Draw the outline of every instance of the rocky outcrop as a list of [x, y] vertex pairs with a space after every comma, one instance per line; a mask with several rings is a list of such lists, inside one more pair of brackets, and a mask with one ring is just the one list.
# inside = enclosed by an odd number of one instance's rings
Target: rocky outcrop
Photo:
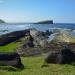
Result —
[[16, 51], [17, 51], [19, 55], [24, 56], [28, 56], [37, 55], [48, 52], [50, 49], [48, 48], [47, 50], [48, 45], [47, 38], [44, 36], [43, 36], [41, 32], [35, 29], [30, 29], [30, 34], [23, 38], [26, 39], [22, 41], [20, 45], [20, 46], [17, 47]]
[[49, 52], [50, 51], [49, 47], [47, 50], [47, 48], [43, 48], [38, 46], [39, 47], [27, 47], [23, 45], [20, 45], [20, 46], [16, 48], [17, 53], [21, 56], [33, 56], [40, 55], [40, 54]]
[[[27, 56], [38, 55], [44, 53], [46, 53], [52, 51], [56, 51], [54, 52], [59, 51], [67, 47], [70, 49], [70, 47], [73, 51], [74, 48], [75, 46], [75, 45], [72, 45], [72, 46], [70, 45], [68, 45], [68, 43], [64, 41], [61, 41], [64, 39], [59, 39], [60, 37], [56, 39], [56, 37], [51, 41], [50, 42], [46, 36], [50, 35], [53, 33], [48, 31], [47, 30], [48, 34], [48, 35], [44, 33], [46, 32], [42, 32], [35, 29], [30, 29], [29, 32], [29, 34], [25, 36], [21, 39], [19, 40], [22, 40], [20, 44], [16, 49], [16, 51], [17, 51], [19, 55], [23, 56]], [[61, 32], [60, 35], [61, 36], [62, 36]], [[74, 46], [74, 47], [71, 47], [73, 46]]]
[[1, 19], [0, 20], [0, 23], [4, 23], [6, 22]]
[[72, 64], [70, 63], [75, 62], [75, 54], [72, 52], [73, 51], [67, 48], [63, 49], [62, 50], [49, 52], [47, 55], [46, 53], [45, 62], [49, 63], [62, 64]]
[[[69, 31], [62, 29], [53, 29], [52, 33], [53, 31], [52, 38], [54, 39], [50, 40], [48, 40], [56, 43], [60, 42], [63, 43], [61, 42], [71, 43], [71, 42], [73, 38], [69, 35]], [[51, 37], [51, 36], [50, 35], [50, 37]]]
[[47, 38], [43, 36], [41, 32], [35, 29], [31, 29], [33, 30], [30, 30], [30, 34], [34, 40], [34, 43], [36, 46], [39, 45], [42, 47], [46, 47], [48, 45]]
[[[54, 40], [49, 42], [48, 38], [46, 36], [45, 38], [45, 33], [42, 32], [35, 29], [30, 29], [30, 31], [29, 36], [28, 34], [25, 38], [24, 36], [25, 41], [24, 39], [22, 43], [21, 41], [21, 43], [16, 50], [17, 50], [18, 54], [22, 55], [23, 56], [27, 56], [36, 55], [49, 52], [50, 51], [60, 51], [58, 50], [63, 49], [69, 45], [67, 43], [62, 41], [62, 42], [57, 40], [57, 41]], [[49, 32], [48, 33], [49, 35]]]
[[29, 33], [29, 30], [23, 30], [21, 31], [17, 31], [6, 34], [0, 36], [0, 46], [2, 46], [8, 44], [17, 40], [23, 37]]
[[20, 55], [19, 57], [18, 53], [14, 52], [11, 52], [7, 53], [0, 53], [0, 65], [3, 66], [14, 66], [12, 67], [23, 69], [24, 67], [22, 63], [21, 62]]

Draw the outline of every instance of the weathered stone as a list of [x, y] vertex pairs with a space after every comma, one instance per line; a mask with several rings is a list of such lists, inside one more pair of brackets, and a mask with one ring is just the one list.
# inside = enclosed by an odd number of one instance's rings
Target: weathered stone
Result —
[[47, 54], [45, 60], [47, 63], [54, 63], [65, 64], [69, 64], [73, 62], [75, 62], [75, 55], [71, 50], [66, 48], [67, 49], [65, 49], [58, 51], [53, 51]]
[[31, 29], [33, 30], [30, 30], [30, 34], [34, 40], [35, 45], [40, 45], [42, 47], [46, 47], [48, 45], [47, 38], [41, 35], [43, 34], [39, 31], [35, 29]]
[[47, 53], [45, 59], [46, 62], [49, 63], [56, 63], [56, 60], [58, 52], [54, 51]]
[[22, 31], [17, 31], [6, 34], [0, 36], [0, 46], [2, 46], [8, 44], [17, 40], [25, 36], [29, 33], [29, 30], [20, 30]]
[[37, 48], [23, 48], [22, 46], [17, 49], [17, 53], [21, 56], [35, 56], [41, 54], [41, 50]]
[[0, 65], [3, 66], [13, 66], [17, 68], [21, 68], [22, 70], [23, 66], [24, 65], [22, 65], [20, 57], [18, 53], [12, 52], [8, 52], [10, 53], [0, 53]]
[[28, 36], [27, 40], [23, 43], [23, 47], [26, 47], [24, 48], [29, 47], [34, 47], [34, 45], [33, 41], [34, 41], [31, 35], [28, 35]]
[[53, 32], [52, 36], [53, 34], [53, 39], [49, 41], [51, 42], [52, 41], [53, 41], [57, 43], [58, 42], [64, 42], [68, 43], [72, 41], [70, 40], [73, 39], [70, 35], [68, 30], [60, 29], [53, 29], [52, 33]]

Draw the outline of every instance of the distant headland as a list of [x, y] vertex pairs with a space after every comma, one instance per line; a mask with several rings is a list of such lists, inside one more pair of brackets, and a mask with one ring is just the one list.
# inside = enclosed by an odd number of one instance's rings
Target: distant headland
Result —
[[0, 19], [0, 23], [6, 23], [4, 20]]
[[[43, 20], [45, 21], [41, 21], [33, 23], [34, 24], [53, 24], [53, 20]], [[0, 23], [6, 23], [4, 20], [0, 19]]]
[[53, 20], [44, 20], [46, 21], [42, 21], [34, 23], [35, 24], [53, 24]]

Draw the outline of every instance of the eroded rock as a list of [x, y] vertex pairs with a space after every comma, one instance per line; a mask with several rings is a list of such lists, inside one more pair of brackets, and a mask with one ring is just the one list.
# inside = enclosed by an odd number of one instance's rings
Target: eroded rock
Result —
[[59, 51], [54, 51], [50, 52], [47, 54], [46, 55], [45, 62], [49, 63], [53, 63], [58, 64], [56, 63], [63, 64], [69, 64], [73, 62], [75, 62], [75, 56], [74, 51], [73, 53], [70, 49], [66, 48], [64, 49], [63, 49]]

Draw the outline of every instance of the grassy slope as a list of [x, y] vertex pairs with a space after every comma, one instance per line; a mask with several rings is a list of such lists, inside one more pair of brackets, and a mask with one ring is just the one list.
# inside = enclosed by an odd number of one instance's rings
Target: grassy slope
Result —
[[[44, 63], [43, 59], [44, 61], [44, 56], [40, 55], [42, 56], [32, 57], [21, 57], [22, 63], [23, 63], [25, 68], [21, 71], [8, 71], [8, 68], [4, 69], [4, 70], [0, 68], [1, 70], [0, 71], [0, 75], [75, 75], [75, 66], [69, 65], [68, 64], [64, 65], [51, 64], [47, 67], [40, 68], [42, 67], [40, 66]], [[11, 44], [1, 47], [0, 46], [0, 51], [3, 52], [9, 52], [14, 50], [17, 45], [17, 43], [11, 43]]]

